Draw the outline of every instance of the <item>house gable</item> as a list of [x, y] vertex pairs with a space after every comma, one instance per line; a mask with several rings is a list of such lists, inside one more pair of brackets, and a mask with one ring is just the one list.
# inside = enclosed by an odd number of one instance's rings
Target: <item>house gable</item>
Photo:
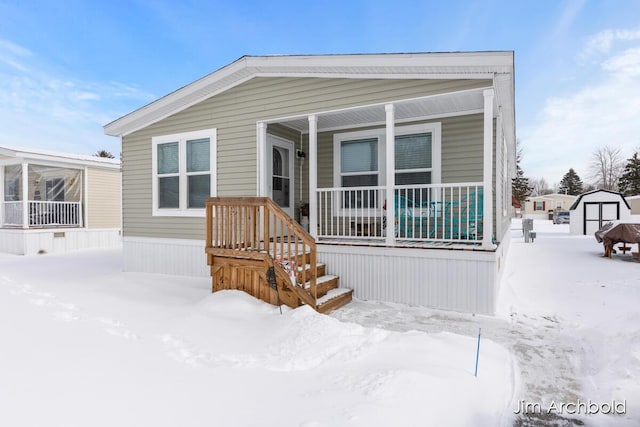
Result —
[[[500, 97], [507, 101], [502, 107], [506, 116], [506, 123], [514, 123], [513, 52], [466, 52], [444, 53], [390, 54], [292, 56], [245, 56], [230, 64], [162, 98], [108, 124], [104, 128], [106, 134], [114, 136], [124, 136], [156, 122], [256, 77], [297, 77], [367, 79], [490, 79], [494, 81]], [[514, 129], [510, 129], [509, 134], [515, 135]]]

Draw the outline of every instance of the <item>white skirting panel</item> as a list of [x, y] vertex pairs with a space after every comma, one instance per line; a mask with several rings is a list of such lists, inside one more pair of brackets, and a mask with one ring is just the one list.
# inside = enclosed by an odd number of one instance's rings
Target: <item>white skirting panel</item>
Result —
[[40, 253], [58, 253], [81, 249], [116, 247], [121, 245], [120, 229], [76, 229], [60, 228], [58, 229], [40, 229], [36, 230], [10, 229], [0, 229], [0, 252], [22, 255], [32, 255]]
[[209, 277], [210, 273], [205, 254], [205, 240], [170, 239], [139, 237], [123, 237], [123, 270], [129, 272], [140, 272], [199, 277]]
[[497, 256], [495, 252], [427, 249], [412, 249], [318, 245], [318, 259], [327, 264], [327, 273], [338, 275], [340, 279], [340, 286], [354, 289], [354, 296], [359, 299], [392, 302], [450, 310], [491, 315], [495, 313], [498, 288]]

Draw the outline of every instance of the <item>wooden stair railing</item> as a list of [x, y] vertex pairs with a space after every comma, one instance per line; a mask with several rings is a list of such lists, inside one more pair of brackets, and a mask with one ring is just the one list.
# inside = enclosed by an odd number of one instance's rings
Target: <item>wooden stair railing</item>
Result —
[[261, 278], [265, 280], [264, 272], [267, 267], [273, 266], [278, 280], [299, 297], [301, 301], [317, 310], [318, 306], [317, 274], [315, 268], [306, 269], [307, 265], [315, 266], [317, 262], [317, 253], [315, 239], [308, 233], [271, 199], [266, 197], [215, 197], [206, 199], [206, 248], [208, 264], [212, 267], [212, 276], [214, 272], [213, 266], [218, 258], [251, 260], [245, 264], [257, 263], [260, 267], [253, 267]]

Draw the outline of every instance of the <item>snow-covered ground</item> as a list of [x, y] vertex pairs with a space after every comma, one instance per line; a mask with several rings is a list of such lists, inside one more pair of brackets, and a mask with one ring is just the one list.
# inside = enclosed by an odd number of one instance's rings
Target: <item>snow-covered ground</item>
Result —
[[[580, 415], [578, 419], [590, 425], [640, 425], [640, 264], [627, 255], [602, 258], [602, 248], [592, 236], [569, 236], [567, 226], [538, 220], [535, 225], [538, 236], [534, 243], [524, 243], [516, 221], [513, 239], [501, 292], [498, 317], [477, 316], [383, 303], [356, 301], [326, 317], [306, 308], [280, 310], [235, 291], [209, 294], [209, 280], [121, 272], [120, 250], [81, 251], [68, 255], [0, 256], [0, 426], [392, 426], [497, 426], [569, 423], [576, 415], [519, 417], [515, 413], [522, 401], [545, 412], [552, 403], [626, 401], [626, 415]], [[477, 379], [474, 375], [478, 328], [483, 328]]]
[[[517, 411], [523, 400], [530, 414], [517, 417], [515, 425], [550, 425], [635, 426], [640, 424], [640, 264], [628, 253], [614, 255], [611, 259], [602, 257], [603, 247], [591, 236], [569, 235], [569, 225], [555, 225], [546, 220], [533, 222], [537, 237], [533, 243], [524, 243], [520, 220], [514, 220], [512, 227], [512, 244], [501, 288], [498, 316], [477, 316], [372, 302], [355, 302], [333, 314], [337, 318], [369, 326], [399, 331], [413, 329], [430, 333], [445, 331], [472, 337], [482, 327], [482, 335], [508, 349], [517, 363], [518, 381], [511, 412]], [[606, 410], [613, 399], [617, 404], [626, 402], [626, 415], [585, 414], [585, 409], [571, 406], [578, 403], [593, 403]], [[566, 403], [563, 412], [559, 406]]]

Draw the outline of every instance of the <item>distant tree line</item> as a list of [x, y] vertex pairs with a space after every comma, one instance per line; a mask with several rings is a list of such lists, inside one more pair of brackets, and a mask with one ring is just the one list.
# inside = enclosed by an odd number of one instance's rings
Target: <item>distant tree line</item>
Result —
[[640, 148], [636, 149], [630, 158], [624, 159], [620, 149], [607, 146], [597, 148], [592, 154], [588, 172], [589, 183], [584, 183], [577, 173], [574, 168], [570, 168], [558, 185], [552, 189], [544, 178], [526, 178], [520, 164], [522, 156], [522, 148], [519, 140], [517, 142], [516, 175], [512, 183], [512, 191], [514, 199], [521, 203], [530, 196], [539, 196], [555, 192], [563, 194], [576, 195], [595, 189], [602, 189], [620, 192], [626, 196], [640, 195]]

